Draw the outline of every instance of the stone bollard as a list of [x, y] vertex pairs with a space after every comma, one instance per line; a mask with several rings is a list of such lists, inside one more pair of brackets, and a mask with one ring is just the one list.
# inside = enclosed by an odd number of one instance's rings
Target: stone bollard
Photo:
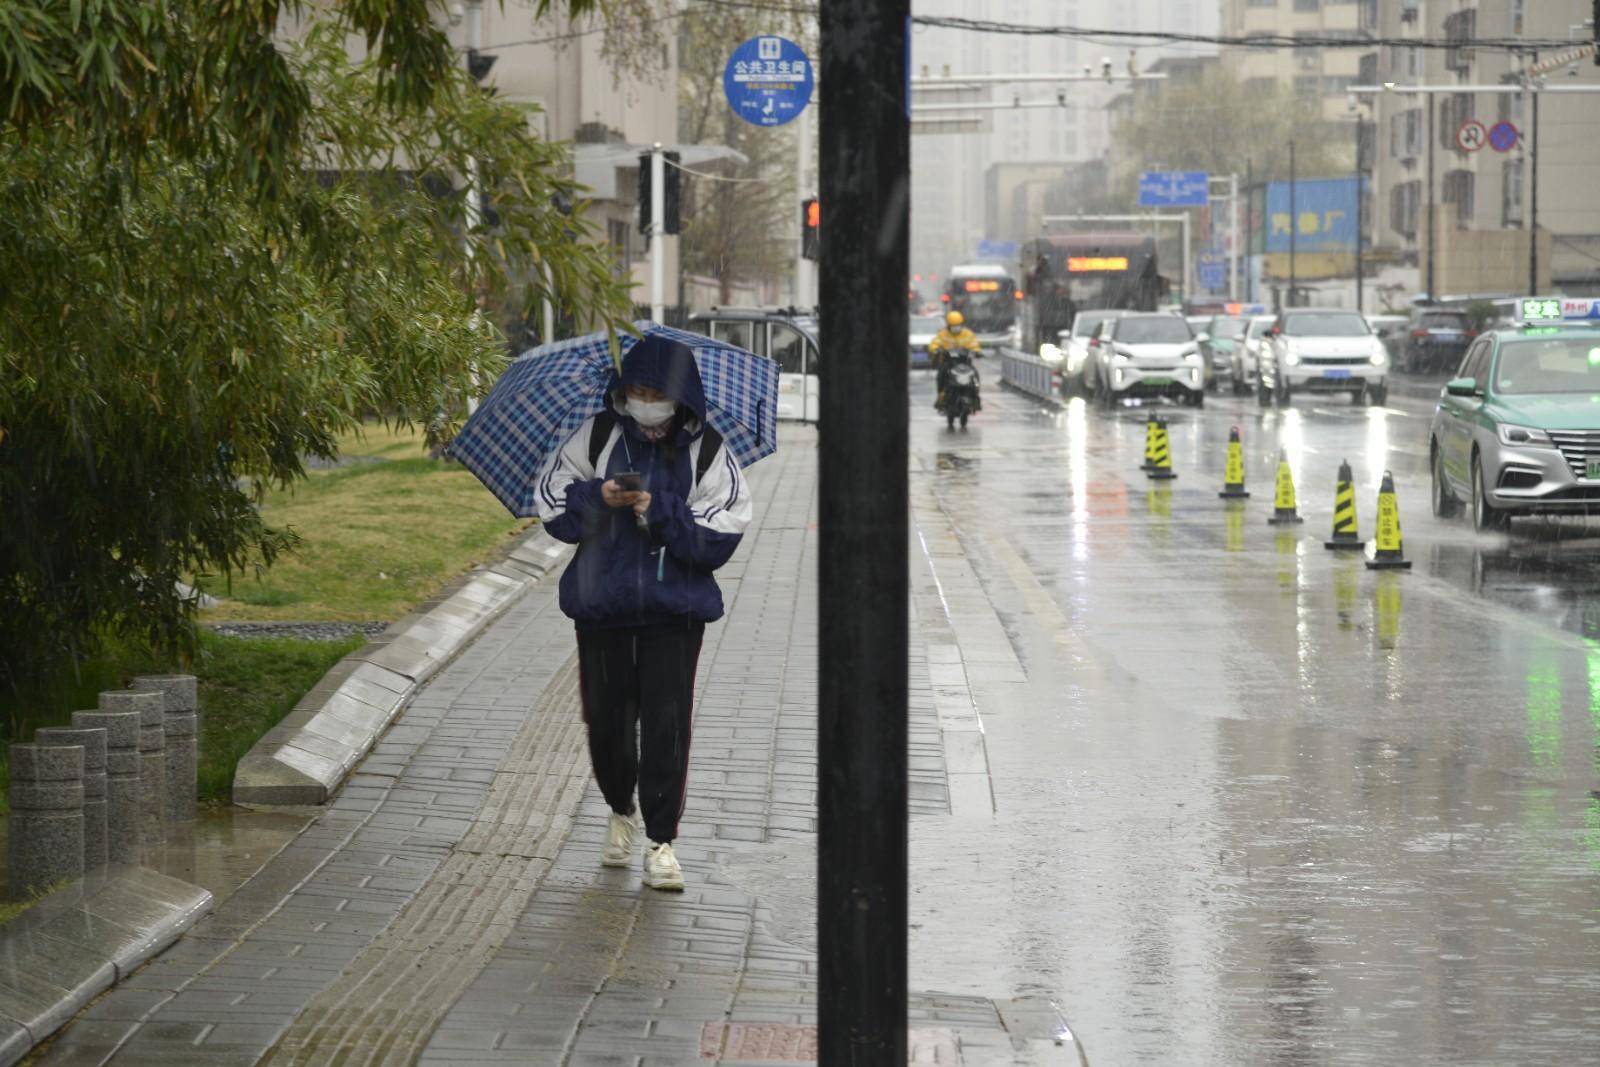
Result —
[[84, 870], [83, 768], [85, 751], [79, 746], [51, 746], [39, 744], [15, 744], [10, 747], [9, 890], [12, 900], [24, 900], [51, 889], [56, 883], [82, 877]]
[[160, 844], [165, 842], [166, 794], [166, 776], [164, 750], [164, 697], [158, 692], [132, 690], [103, 691], [99, 695], [99, 708], [105, 711], [137, 711], [140, 715], [139, 739], [142, 823], [141, 837], [144, 844]]
[[89, 872], [104, 866], [107, 860], [107, 738], [105, 729], [81, 729], [54, 727], [35, 730], [35, 744], [53, 746], [78, 746], [84, 749], [83, 774], [84, 870]]
[[198, 711], [196, 678], [192, 675], [173, 674], [137, 676], [129, 686], [133, 690], [162, 692], [164, 700], [164, 730], [166, 785], [166, 819], [178, 822], [193, 821], [196, 816], [197, 782], [197, 741]]
[[106, 733], [106, 770], [107, 862], [139, 864], [143, 813], [143, 799], [138, 746], [141, 720], [139, 711], [74, 711], [71, 724], [77, 729], [101, 729]]

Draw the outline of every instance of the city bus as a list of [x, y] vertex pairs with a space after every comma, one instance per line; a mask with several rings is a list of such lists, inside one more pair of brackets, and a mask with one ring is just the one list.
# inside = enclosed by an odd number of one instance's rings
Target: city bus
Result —
[[1047, 236], [1025, 242], [1020, 253], [1022, 348], [1036, 354], [1044, 344], [1057, 345], [1062, 332], [1069, 330], [1079, 310], [1155, 311], [1167, 297], [1171, 286], [1159, 273], [1155, 239], [1150, 236], [1127, 232]]
[[980, 342], [987, 346], [1011, 343], [1020, 293], [1017, 289], [1010, 271], [1003, 266], [991, 264], [957, 265], [951, 271], [941, 299], [942, 311], [959, 310], [965, 318], [965, 325], [977, 335]]

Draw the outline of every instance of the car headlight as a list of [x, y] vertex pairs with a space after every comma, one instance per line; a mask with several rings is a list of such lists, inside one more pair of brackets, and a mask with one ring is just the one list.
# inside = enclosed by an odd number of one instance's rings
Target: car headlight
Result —
[[1125, 353], [1121, 352], [1116, 352], [1113, 356], [1113, 365], [1121, 367], [1131, 365], [1132, 361], [1131, 357]]
[[1387, 355], [1382, 346], [1378, 346], [1370, 358], [1370, 363], [1374, 366], [1383, 367], [1387, 362]]
[[1547, 432], [1539, 429], [1509, 424], [1501, 424], [1498, 428], [1498, 434], [1502, 443], [1512, 446], [1527, 447], [1555, 447]]
[[1197, 351], [1190, 349], [1185, 352], [1183, 356], [1185, 362], [1193, 366], [1198, 366], [1202, 365], [1202, 358]]
[[1284, 356], [1284, 363], [1288, 366], [1295, 366], [1299, 365], [1301, 361], [1299, 355], [1292, 351], [1287, 351]]
[[1063, 354], [1060, 348], [1054, 344], [1046, 343], [1041, 345], [1039, 354], [1042, 361], [1049, 363], [1058, 363], [1063, 359]]

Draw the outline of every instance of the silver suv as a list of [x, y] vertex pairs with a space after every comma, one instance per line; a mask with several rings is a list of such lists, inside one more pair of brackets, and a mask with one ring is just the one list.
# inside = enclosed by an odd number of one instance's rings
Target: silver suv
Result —
[[1103, 406], [1109, 408], [1122, 398], [1162, 396], [1177, 399], [1197, 407], [1204, 405], [1205, 365], [1199, 350], [1199, 340], [1182, 317], [1167, 313], [1132, 313], [1100, 322], [1090, 340], [1090, 353], [1085, 382]]
[[1388, 356], [1386, 346], [1360, 313], [1351, 310], [1302, 308], [1286, 310], [1279, 314], [1261, 345], [1258, 363], [1258, 401], [1263, 408], [1275, 403], [1285, 407], [1296, 392], [1349, 393], [1355, 403], [1384, 404], [1387, 394]]

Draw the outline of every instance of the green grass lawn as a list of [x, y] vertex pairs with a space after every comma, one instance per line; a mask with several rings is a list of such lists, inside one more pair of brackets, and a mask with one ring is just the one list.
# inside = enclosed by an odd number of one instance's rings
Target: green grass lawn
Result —
[[262, 511], [268, 524], [295, 530], [303, 544], [267, 568], [254, 573], [203, 577], [197, 585], [224, 603], [202, 613], [202, 621], [310, 621], [393, 620], [434, 594], [442, 584], [495, 554], [530, 523], [513, 518], [472, 475], [457, 465], [428, 459], [421, 433], [396, 431], [373, 422], [360, 434], [341, 439], [341, 453], [356, 462], [333, 469], [311, 471], [306, 481], [268, 496]]
[[[104, 656], [81, 665], [75, 677], [63, 679], [48, 691], [29, 694], [0, 694], [0, 721], [5, 724], [7, 742], [28, 741], [39, 726], [70, 724], [71, 711], [95, 707], [100, 690], [120, 688], [134, 675], [185, 670], [197, 676], [201, 711], [199, 745], [199, 795], [204, 804], [228, 801], [235, 765], [257, 739], [286, 715], [298, 701], [338, 660], [364, 643], [358, 636], [334, 643], [289, 639], [245, 639], [202, 633], [198, 659], [185, 668], [161, 661], [144, 650], [122, 647], [111, 649]], [[7, 810], [4, 787], [9, 781], [9, 762], [0, 754], [0, 810]]]

